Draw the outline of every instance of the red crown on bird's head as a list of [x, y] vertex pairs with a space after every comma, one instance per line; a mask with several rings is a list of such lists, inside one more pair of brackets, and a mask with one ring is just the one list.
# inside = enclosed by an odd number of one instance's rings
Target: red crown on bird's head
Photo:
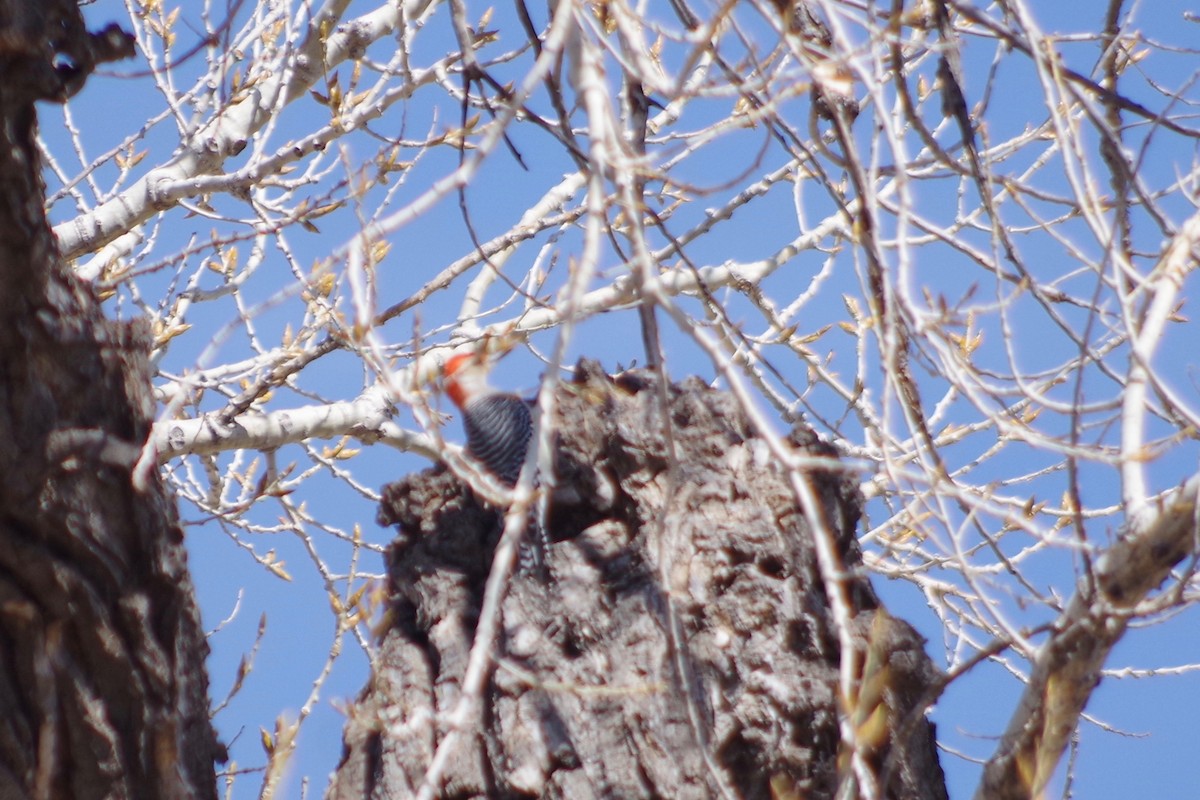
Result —
[[446, 360], [441, 369], [441, 375], [446, 393], [457, 406], [461, 408], [477, 394], [492, 391], [487, 384], [487, 375], [495, 361], [510, 352], [519, 341], [513, 334], [486, 335], [478, 341], [473, 349], [455, 354]]
[[[469, 370], [474, 369], [478, 370], [483, 364], [482, 358], [478, 352], [473, 351], [453, 355], [445, 363], [442, 369], [442, 374], [446, 393], [458, 407], [463, 408], [469, 399], [469, 393], [473, 387], [468, 385], [462, 378], [467, 375]], [[483, 376], [474, 376], [474, 383], [479, 383]]]
[[468, 362], [477, 361], [476, 353], [471, 352], [455, 354], [446, 361], [442, 369], [443, 376], [446, 378], [452, 378], [455, 374], [468, 365]]

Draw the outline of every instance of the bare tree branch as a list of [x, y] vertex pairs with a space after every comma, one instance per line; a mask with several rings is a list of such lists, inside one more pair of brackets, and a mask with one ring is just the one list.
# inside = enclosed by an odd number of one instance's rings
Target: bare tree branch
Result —
[[[988, 761], [976, 798], [980, 800], [1038, 797], [1056, 769], [1113, 648], [1125, 632], [1130, 617], [1170, 575], [1172, 568], [1200, 548], [1200, 476], [1195, 477], [1132, 520], [1120, 539], [1095, 562], [1095, 582], [1084, 582], [1054, 625], [1048, 641], [1040, 647], [1024, 693], [994, 756]], [[1193, 578], [1194, 564], [1177, 581], [1181, 584]]]

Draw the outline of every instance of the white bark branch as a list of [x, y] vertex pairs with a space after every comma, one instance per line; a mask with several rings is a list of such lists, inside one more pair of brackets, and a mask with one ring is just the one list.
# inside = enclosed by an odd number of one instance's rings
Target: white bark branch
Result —
[[393, 31], [401, 18], [398, 6], [389, 4], [343, 25], [326, 35], [322, 27], [336, 23], [336, 15], [319, 12], [309, 25], [309, 32], [288, 69], [280, 68], [274, 77], [245, 94], [240, 102], [223, 109], [184, 143], [178, 155], [169, 162], [150, 171], [126, 190], [87, 213], [54, 227], [64, 259], [69, 260], [101, 247], [189, 195], [200, 193], [199, 187], [189, 187], [188, 180], [218, 173], [225, 161], [241, 152], [254, 133], [272, 120], [281, 94], [284, 105], [304, 95], [333, 66], [364, 51], [367, 46]]
[[241, 415], [229, 423], [224, 423], [216, 412], [192, 419], [160, 421], [153, 426], [152, 440], [160, 463], [185, 455], [209, 454], [238, 449], [269, 449], [314, 438], [336, 438], [346, 435], [369, 441], [379, 441], [437, 460], [439, 451], [432, 437], [403, 429], [391, 421], [387, 404], [381, 391], [369, 390], [354, 400], [323, 405], [314, 405], [275, 411], [266, 414], [250, 413]]

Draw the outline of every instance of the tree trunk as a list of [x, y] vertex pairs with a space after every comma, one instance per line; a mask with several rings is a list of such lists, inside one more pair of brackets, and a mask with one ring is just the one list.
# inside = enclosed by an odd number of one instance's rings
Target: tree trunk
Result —
[[[785, 474], [775, 466], [733, 398], [694, 380], [668, 388], [669, 420], [664, 420], [654, 375], [638, 371], [611, 379], [586, 361], [557, 397], [556, 487], [549, 519], [548, 580], [536, 570], [519, 571], [507, 587], [496, 651], [480, 708], [441, 771], [435, 793], [447, 797], [641, 798], [832, 798], [848, 772], [840, 745], [837, 698], [839, 651], [809, 529]], [[341, 799], [407, 797], [422, 785], [457, 701], [500, 526], [497, 517], [448, 471], [437, 467], [387, 486], [379, 520], [401, 530], [388, 555], [391, 608], [372, 679], [352, 711], [345, 732], [346, 752], [328, 797]], [[868, 666], [857, 697], [875, 697], [860, 729], [860, 744], [889, 798], [946, 798], [930, 725], [917, 707], [938, 676], [913, 628], [885, 614], [860, 570], [852, 585], [854, 634]], [[853, 480], [830, 471], [812, 473], [847, 569], [861, 568], [855, 535], [861, 502]], [[812, 455], [833, 455], [809, 430], [797, 430], [791, 442]], [[678, 464], [670, 465], [664, 425], [669, 423]]]
[[209, 719], [204, 641], [173, 504], [151, 468], [139, 480], [133, 473], [152, 423], [148, 329], [105, 321], [94, 292], [62, 264], [44, 213], [40, 154], [35, 142], [37, 100], [61, 100], [79, 88], [96, 63], [131, 54], [133, 42], [115, 26], [95, 35], [87, 33], [75, 2], [0, 0], [0, 319], [0, 783], [0, 798], [215, 798], [213, 761], [219, 749]]

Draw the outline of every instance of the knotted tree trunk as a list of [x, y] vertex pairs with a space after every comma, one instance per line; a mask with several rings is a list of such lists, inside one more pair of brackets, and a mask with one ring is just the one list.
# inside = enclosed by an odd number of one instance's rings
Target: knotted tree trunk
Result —
[[0, 303], [0, 798], [216, 798], [213, 759], [219, 752], [210, 720], [204, 660], [207, 650], [195, 603], [173, 502], [161, 486], [154, 463], [139, 477], [134, 473], [152, 421], [148, 330], [106, 321], [94, 291], [63, 266], [45, 216], [40, 152], [36, 144], [35, 100], [61, 100], [79, 88], [96, 63], [132, 54], [132, 39], [114, 27], [96, 35], [86, 32], [75, 0], [0, 0]]
[[[832, 798], [849, 763], [839, 748], [837, 699], [839, 651], [809, 529], [788, 481], [731, 396], [693, 380], [669, 388], [666, 419], [653, 375], [636, 371], [611, 379], [586, 361], [559, 391], [556, 430], [556, 485], [548, 525], [547, 577], [539, 570], [519, 571], [506, 589], [501, 630], [481, 707], [446, 763], [436, 787], [444, 797], [641, 798]], [[498, 516], [446, 469], [434, 468], [387, 486], [379, 520], [401, 531], [387, 556], [392, 606], [372, 678], [346, 723], [346, 754], [328, 794], [330, 798], [404, 798], [421, 787], [457, 700], [500, 527]], [[885, 613], [864, 576], [855, 537], [861, 500], [850, 476], [831, 470], [812, 474], [844, 563], [857, 574], [850, 591], [856, 614], [853, 625], [868, 667], [858, 690], [861, 742], [888, 798], [945, 798], [931, 725], [914, 709], [938, 677], [915, 630]], [[808, 430], [796, 430], [792, 443], [815, 456], [834, 454]], [[679, 460], [669, 463], [667, 425]]]

